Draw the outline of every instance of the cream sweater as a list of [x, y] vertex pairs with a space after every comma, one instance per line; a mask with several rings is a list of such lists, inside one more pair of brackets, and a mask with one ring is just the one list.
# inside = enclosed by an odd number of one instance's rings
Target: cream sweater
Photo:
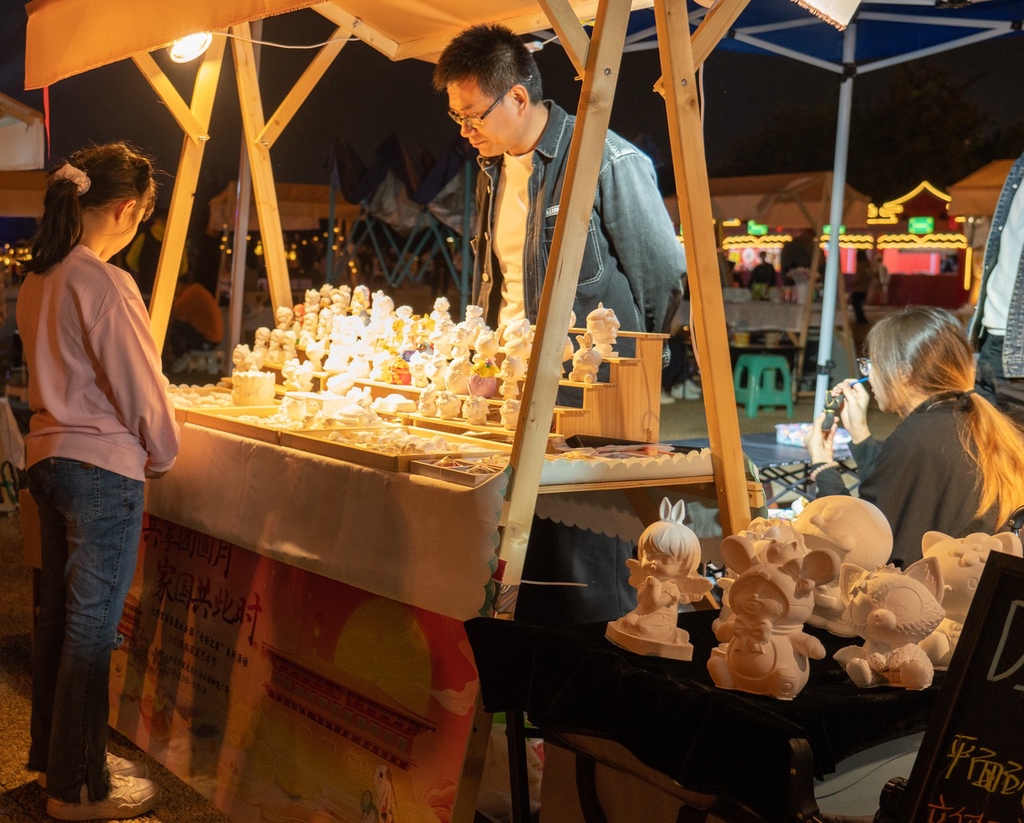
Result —
[[146, 466], [155, 472], [170, 469], [179, 449], [179, 433], [172, 404], [165, 391], [168, 382], [162, 373], [160, 356], [151, 333], [149, 318], [137, 287], [127, 272], [104, 262], [87, 247], [79, 245], [60, 263], [43, 274], [29, 274], [21, 286], [17, 304], [17, 323], [29, 372], [29, 402], [33, 413], [26, 445], [28, 467], [47, 457], [61, 457], [88, 463], [133, 479], [144, 480]]

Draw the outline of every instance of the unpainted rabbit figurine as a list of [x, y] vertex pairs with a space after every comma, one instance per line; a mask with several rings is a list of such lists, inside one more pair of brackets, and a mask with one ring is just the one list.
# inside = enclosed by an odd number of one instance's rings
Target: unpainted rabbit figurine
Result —
[[573, 357], [573, 368], [568, 379], [573, 382], [579, 382], [592, 384], [596, 382], [598, 369], [603, 359], [601, 353], [594, 348], [590, 334], [586, 333], [577, 337], [579, 347]]

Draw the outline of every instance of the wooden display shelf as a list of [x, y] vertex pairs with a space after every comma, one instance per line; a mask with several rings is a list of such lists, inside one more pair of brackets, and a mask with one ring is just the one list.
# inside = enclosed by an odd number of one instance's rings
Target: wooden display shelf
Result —
[[[560, 381], [560, 385], [582, 389], [583, 393], [582, 411], [555, 408], [555, 430], [566, 437], [577, 434], [601, 436], [643, 442], [657, 442], [660, 435], [660, 397], [663, 344], [668, 335], [631, 332], [619, 332], [618, 338], [635, 341], [634, 357], [610, 357], [605, 360], [609, 368], [609, 380], [604, 383], [589, 384], [570, 381]], [[581, 334], [586, 330], [569, 329], [570, 335]]]
[[210, 409], [186, 409], [185, 422], [275, 445], [279, 444], [281, 429], [261, 425], [240, 420], [242, 416], [271, 417], [281, 409], [276, 405]]
[[[582, 407], [556, 406], [553, 412], [552, 432], [567, 437], [577, 434], [602, 436], [644, 442], [657, 442], [660, 434], [661, 353], [667, 335], [632, 332], [618, 332], [619, 341], [632, 340], [635, 347], [635, 356], [627, 357], [616, 355], [605, 359], [609, 374], [609, 380], [592, 383], [577, 382], [563, 378], [558, 382], [561, 387], [580, 390], [582, 396]], [[417, 401], [423, 390], [415, 386], [359, 379], [354, 382], [357, 387], [368, 388], [374, 399], [397, 393]], [[274, 373], [278, 384], [276, 390], [279, 395], [284, 395], [281, 374], [282, 363], [264, 364], [264, 369]], [[325, 371], [314, 372], [314, 390], [324, 391], [329, 376]], [[569, 329], [569, 335], [583, 334], [586, 329]], [[472, 431], [473, 427], [462, 421], [464, 431]], [[305, 359], [304, 350], [298, 349], [299, 359]], [[424, 424], [437, 428], [438, 424], [422, 420]], [[501, 400], [491, 400], [492, 405], [500, 405]]]
[[[508, 454], [511, 448], [502, 444], [487, 444], [482, 446], [480, 441], [472, 438], [446, 434], [445, 439], [454, 446], [464, 445], [464, 450], [437, 452], [413, 452], [401, 453], [376, 449], [356, 443], [331, 439], [332, 431], [318, 431], [294, 432], [281, 432], [280, 445], [286, 447], [377, 469], [400, 472], [408, 471], [412, 461], [443, 457], [482, 456], [489, 454]], [[410, 433], [426, 438], [437, 436], [438, 431], [406, 427]]]

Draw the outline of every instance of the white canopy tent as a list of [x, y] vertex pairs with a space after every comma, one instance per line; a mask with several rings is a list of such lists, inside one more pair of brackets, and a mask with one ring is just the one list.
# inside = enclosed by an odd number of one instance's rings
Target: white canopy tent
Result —
[[44, 167], [45, 145], [45, 127], [43, 114], [5, 95], [0, 94], [0, 170], [36, 170]]
[[948, 211], [954, 215], [968, 217], [989, 217], [994, 214], [996, 204], [1004, 183], [1014, 162], [1014, 159], [992, 161], [949, 187], [950, 202]]
[[[276, 183], [275, 192], [282, 229], [286, 231], [308, 231], [318, 229], [330, 216], [330, 187], [326, 185], [287, 183]], [[212, 234], [226, 229], [234, 231], [237, 193], [237, 181], [232, 181], [209, 201], [210, 212], [207, 229]], [[341, 200], [335, 200], [335, 220], [351, 223], [360, 216], [360, 208]], [[249, 230], [259, 230], [259, 217], [255, 203], [250, 205], [248, 222], [242, 225]]]
[[5, 95], [0, 94], [0, 217], [39, 217], [42, 213], [46, 174], [42, 169], [44, 165], [45, 143], [44, 119], [41, 113]]

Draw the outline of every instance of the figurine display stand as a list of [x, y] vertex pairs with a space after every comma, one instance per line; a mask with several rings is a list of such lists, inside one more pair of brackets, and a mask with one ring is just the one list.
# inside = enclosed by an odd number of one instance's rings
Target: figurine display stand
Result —
[[[793, 522], [793, 528], [803, 536], [803, 542], [807, 549], [825, 548], [835, 552], [841, 563], [850, 563], [868, 569], [887, 564], [890, 557], [893, 544], [892, 530], [882, 511], [867, 501], [844, 495], [818, 497], [806, 505]], [[837, 579], [816, 589], [814, 610], [807, 623], [843, 637], [855, 637], [856, 633], [843, 618], [845, 606]]]
[[700, 600], [711, 587], [711, 582], [696, 572], [701, 558], [699, 539], [693, 531], [683, 524], [685, 509], [683, 501], [672, 504], [666, 497], [660, 505], [660, 520], [647, 527], [639, 538], [637, 550], [638, 558], [625, 561], [630, 570], [629, 582], [637, 591], [638, 605], [631, 612], [608, 624], [605, 635], [613, 643], [634, 653], [690, 661], [694, 651], [687, 632], [677, 627], [679, 606]]
[[992, 536], [982, 533], [974, 533], [962, 538], [954, 538], [937, 531], [929, 531], [922, 538], [923, 557], [934, 557], [938, 562], [944, 587], [942, 601], [945, 617], [936, 629], [918, 644], [928, 655], [936, 671], [946, 669], [955, 650], [965, 620], [990, 553], [994, 551], [1018, 557], [1022, 557], [1022, 545], [1018, 536], [1009, 532], [1003, 532]]
[[846, 646], [833, 656], [859, 688], [867, 688], [885, 685], [914, 690], [927, 688], [933, 682], [934, 668], [927, 654], [918, 644], [938, 627], [945, 615], [941, 603], [944, 588], [938, 559], [933, 556], [918, 561], [902, 572], [892, 564], [869, 571], [852, 564], [843, 564], [840, 573], [840, 587], [846, 607], [845, 620], [866, 641], [863, 646]]
[[730, 616], [717, 618], [712, 627], [721, 645], [713, 649], [706, 666], [717, 687], [764, 695], [783, 700], [791, 700], [806, 686], [809, 676], [808, 659], [823, 659], [826, 653], [821, 641], [802, 630], [813, 609], [815, 588], [834, 580], [840, 568], [837, 556], [828, 549], [812, 549], [805, 553], [798, 542], [755, 541], [743, 536], [731, 536], [722, 541], [721, 552], [729, 567], [740, 572], [729, 589]]

